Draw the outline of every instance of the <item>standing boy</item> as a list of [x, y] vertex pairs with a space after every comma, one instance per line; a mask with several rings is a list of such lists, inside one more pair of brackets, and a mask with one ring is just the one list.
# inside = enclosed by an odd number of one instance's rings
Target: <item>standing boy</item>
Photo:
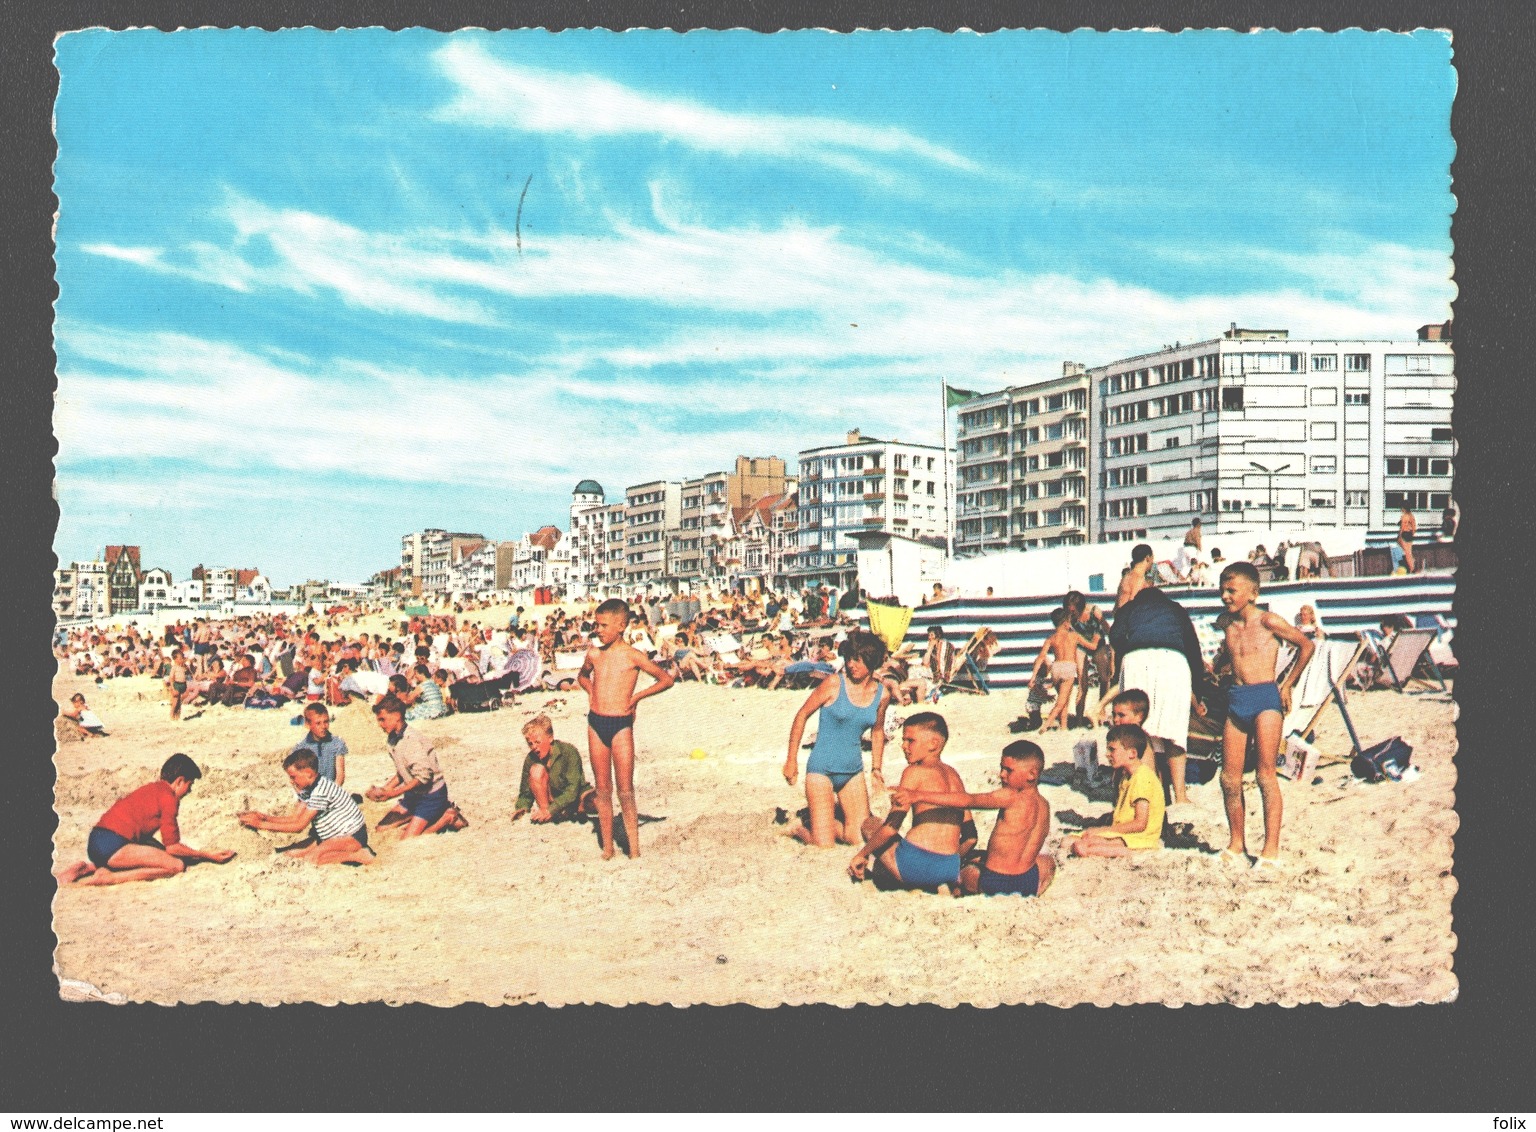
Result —
[[[1225, 644], [1234, 675], [1224, 733], [1221, 784], [1231, 839], [1221, 855], [1225, 859], [1246, 859], [1243, 775], [1249, 733], [1257, 737], [1257, 779], [1262, 801], [1265, 838], [1262, 854], [1253, 862], [1253, 868], [1278, 867], [1283, 802], [1275, 769], [1284, 715], [1289, 709], [1292, 686], [1313, 655], [1315, 644], [1281, 616], [1258, 609], [1259, 579], [1257, 570], [1247, 562], [1234, 562], [1222, 571], [1220, 592], [1222, 604], [1231, 615], [1225, 630]], [[1299, 654], [1282, 681], [1275, 680], [1279, 645], [1282, 640], [1295, 646]]]
[[[895, 802], [884, 820], [871, 816], [863, 822], [864, 843], [849, 864], [848, 871], [853, 880], [863, 880], [870, 860], [900, 888], [953, 890], [958, 888], [962, 854], [975, 844], [974, 821], [962, 806], [918, 800], [910, 804], [915, 818], [907, 839], [898, 833], [908, 814], [908, 807]], [[908, 718], [903, 726], [902, 750], [907, 762], [898, 786], [912, 795], [921, 792], [949, 795], [964, 793], [964, 785], [957, 771], [940, 760], [949, 735], [946, 720], [935, 712], [919, 712]]]
[[182, 842], [178, 824], [179, 804], [202, 774], [190, 757], [178, 752], [165, 761], [158, 780], [136, 790], [112, 805], [90, 832], [87, 847], [88, 859], [70, 866], [57, 875], [61, 884], [77, 883], [94, 886], [151, 880], [177, 875], [189, 864], [204, 860], [222, 864], [235, 857], [232, 850], [198, 850]]
[[[596, 784], [602, 858], [606, 861], [614, 856], [612, 793], [615, 773], [629, 857], [638, 858], [638, 813], [633, 788], [635, 707], [640, 700], [671, 688], [674, 678], [643, 653], [622, 641], [631, 616], [627, 602], [613, 597], [599, 605], [595, 617], [597, 644], [588, 650], [577, 683], [589, 695], [588, 743]], [[640, 671], [652, 676], [654, 682], [640, 693], [635, 690]]]
[[1055, 872], [1054, 858], [1040, 853], [1050, 828], [1050, 807], [1037, 789], [1045, 758], [1040, 747], [1031, 741], [1016, 740], [1003, 749], [1000, 762], [1000, 789], [983, 794], [951, 793], [899, 788], [892, 793], [895, 805], [905, 807], [916, 803], [1000, 810], [982, 862], [967, 863], [960, 869], [960, 891], [967, 894], [1035, 896], [1045, 892]]
[[275, 817], [254, 810], [237, 815], [239, 821], [250, 828], [295, 833], [312, 826], [313, 843], [293, 856], [320, 865], [334, 863], [361, 865], [370, 863], [375, 855], [368, 845], [366, 822], [360, 809], [349, 794], [333, 780], [320, 774], [318, 761], [313, 752], [301, 745], [285, 758], [283, 765], [295, 792], [297, 804], [287, 816]]

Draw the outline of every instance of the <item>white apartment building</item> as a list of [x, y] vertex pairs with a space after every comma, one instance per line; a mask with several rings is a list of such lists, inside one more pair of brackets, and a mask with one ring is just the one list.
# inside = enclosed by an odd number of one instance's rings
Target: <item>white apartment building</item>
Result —
[[109, 592], [106, 563], [101, 561], [81, 562], [77, 561], [56, 570], [53, 606], [56, 616], [65, 619], [106, 617], [109, 613]]
[[960, 556], [994, 550], [1074, 545], [1088, 541], [1092, 451], [1090, 440], [1090, 383], [1085, 366], [1065, 361], [1061, 377], [981, 395], [965, 402], [958, 412], [955, 553]]
[[720, 587], [724, 583], [726, 547], [736, 533], [729, 498], [730, 477], [723, 470], [685, 481], [681, 484], [678, 528], [671, 538], [668, 572], [681, 590], [693, 591], [703, 587]]
[[451, 549], [448, 570], [448, 596], [454, 601], [473, 599], [495, 590], [497, 579], [497, 544], [490, 541], [468, 542]]
[[173, 579], [169, 571], [163, 568], [156, 567], [146, 570], [140, 584], [140, 608], [151, 611], [171, 603]]
[[625, 559], [626, 581], [629, 586], [642, 586], [657, 590], [674, 588], [668, 581], [669, 568], [668, 553], [672, 536], [680, 529], [681, 509], [681, 483], [674, 481], [653, 481], [626, 488]]
[[560, 530], [552, 525], [547, 525], [530, 534], [525, 533], [518, 541], [513, 566], [512, 589], [522, 591], [546, 586], [564, 590], [568, 586], [571, 567], [570, 545]]
[[1447, 324], [1422, 327], [1417, 339], [1390, 341], [1291, 339], [1287, 330], [1245, 330], [1233, 325], [1222, 337], [1133, 357], [1092, 369], [1098, 441], [1095, 541], [1125, 541], [1179, 536], [1198, 514], [1210, 537], [1239, 527], [1395, 527], [1399, 508], [1406, 502], [1424, 525], [1434, 525], [1451, 497], [1454, 448], [1450, 419], [1455, 386], [1454, 357]]
[[943, 541], [947, 536], [947, 505], [952, 457], [941, 447], [865, 437], [856, 429], [848, 433], [845, 443], [805, 450], [799, 453], [795, 562], [784, 581], [794, 587], [830, 581], [842, 589], [855, 584], [857, 544], [850, 534], [878, 530], [919, 538], [928, 537]]
[[179, 606], [191, 606], [203, 604], [208, 600], [206, 583], [200, 578], [191, 578], [172, 584], [170, 592], [170, 603]]
[[584, 479], [576, 485], [573, 494], [567, 536], [570, 554], [569, 587], [572, 596], [583, 597], [601, 593], [606, 577], [608, 521], [610, 512], [602, 486], [596, 480]]

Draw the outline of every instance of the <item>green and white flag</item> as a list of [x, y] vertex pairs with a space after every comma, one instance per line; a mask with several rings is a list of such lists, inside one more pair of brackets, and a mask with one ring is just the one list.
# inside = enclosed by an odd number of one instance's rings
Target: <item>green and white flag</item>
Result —
[[945, 408], [951, 408], [964, 403], [980, 395], [978, 392], [950, 386], [945, 384]]

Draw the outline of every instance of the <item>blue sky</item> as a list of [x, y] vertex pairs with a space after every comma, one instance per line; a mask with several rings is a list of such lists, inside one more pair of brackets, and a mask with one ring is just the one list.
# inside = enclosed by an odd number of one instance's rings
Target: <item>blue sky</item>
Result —
[[1449, 314], [1453, 64], [1445, 33], [934, 33], [282, 32], [78, 32], [59, 39], [57, 276], [59, 558], [87, 558], [124, 541], [183, 578], [193, 564], [257, 566], [281, 586], [313, 576], [356, 581], [397, 562], [400, 534], [433, 525], [509, 538], [565, 516], [575, 481], [592, 475], [616, 498], [627, 484], [723, 469], [738, 454], [781, 455], [839, 440], [846, 429], [937, 443], [939, 380], [981, 390], [1050, 377], [1066, 358], [1093, 364], [1242, 325], [1287, 326], [1295, 336], [1402, 337]]

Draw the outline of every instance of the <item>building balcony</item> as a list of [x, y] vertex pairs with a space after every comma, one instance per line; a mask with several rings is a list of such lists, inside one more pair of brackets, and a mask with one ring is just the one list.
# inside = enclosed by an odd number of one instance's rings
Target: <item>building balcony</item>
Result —
[[864, 501], [869, 501], [880, 500], [884, 498], [884, 493], [879, 491], [875, 492], [866, 492], [862, 497]]
[[881, 517], [868, 517], [861, 520], [861, 525], [866, 527], [877, 526], [881, 526], [886, 521]]

